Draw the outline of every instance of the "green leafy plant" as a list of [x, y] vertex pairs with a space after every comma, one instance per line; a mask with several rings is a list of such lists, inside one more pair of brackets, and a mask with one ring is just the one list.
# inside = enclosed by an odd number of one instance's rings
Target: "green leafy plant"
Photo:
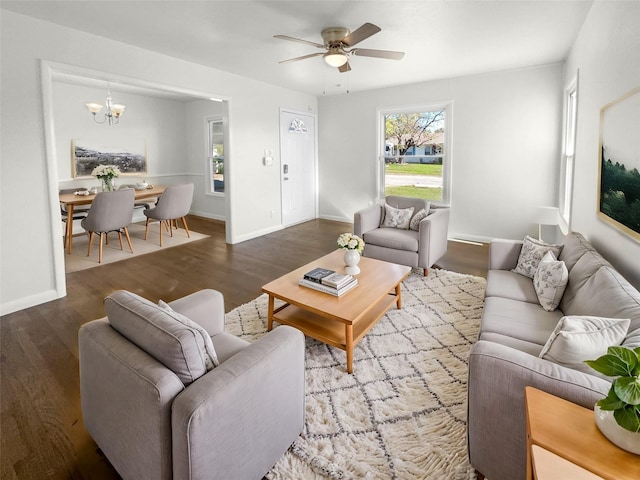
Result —
[[607, 353], [595, 360], [584, 361], [593, 369], [607, 376], [615, 377], [607, 396], [596, 403], [603, 410], [613, 411], [614, 418], [619, 425], [627, 430], [640, 433], [640, 347], [633, 349], [620, 346], [608, 347]]

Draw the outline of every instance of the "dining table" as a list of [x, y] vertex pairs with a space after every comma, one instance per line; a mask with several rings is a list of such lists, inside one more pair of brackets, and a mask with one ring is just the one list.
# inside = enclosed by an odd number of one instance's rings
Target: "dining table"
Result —
[[[90, 195], [78, 194], [74, 193], [65, 193], [59, 195], [59, 202], [66, 207], [69, 221], [66, 222], [66, 237], [68, 240], [68, 254], [72, 254], [73, 221], [74, 207], [82, 205], [91, 205], [97, 194], [90, 193]], [[164, 185], [158, 185], [154, 186], [149, 186], [144, 189], [134, 189], [135, 193], [135, 200], [157, 197], [161, 196], [166, 188]]]

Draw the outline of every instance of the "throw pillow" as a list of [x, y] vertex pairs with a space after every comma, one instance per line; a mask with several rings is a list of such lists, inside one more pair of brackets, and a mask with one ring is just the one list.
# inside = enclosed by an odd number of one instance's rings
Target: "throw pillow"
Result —
[[616, 319], [591, 316], [564, 316], [559, 322], [541, 351], [539, 357], [570, 368], [597, 376], [597, 372], [583, 362], [587, 360], [592, 360], [606, 354], [608, 347], [620, 345], [626, 336], [630, 323], [630, 319]]
[[202, 338], [204, 346], [203, 357], [204, 357], [207, 371], [211, 371], [214, 367], [219, 365], [219, 363], [211, 337], [205, 329], [200, 325], [174, 310], [164, 301], [160, 300], [158, 306], [169, 314], [172, 318], [189, 328], [193, 329]]
[[409, 229], [415, 231], [419, 231], [419, 225], [422, 220], [428, 215], [429, 210], [429, 206], [426, 207], [428, 208], [419, 210], [411, 219]]
[[547, 311], [553, 311], [558, 307], [568, 282], [568, 270], [564, 262], [557, 260], [551, 251], [548, 251], [541, 260], [535, 274], [533, 281], [534, 286], [540, 305]]
[[383, 222], [381, 226], [401, 229], [408, 230], [410, 222], [414, 209], [414, 207], [411, 207], [403, 209], [398, 209], [391, 206], [385, 203], [385, 216]]
[[557, 259], [562, 249], [562, 245], [548, 244], [528, 236], [525, 236], [524, 241], [518, 260], [516, 268], [511, 271], [513, 271], [533, 279], [541, 259], [548, 251], [552, 251]]
[[209, 364], [206, 359], [207, 354], [204, 335], [208, 335], [177, 320], [165, 310], [144, 298], [127, 291], [121, 290], [115, 292], [106, 298], [104, 303], [110, 325], [123, 336], [136, 345], [176, 374], [183, 384], [188, 385], [210, 370], [217, 360], [212, 358]]

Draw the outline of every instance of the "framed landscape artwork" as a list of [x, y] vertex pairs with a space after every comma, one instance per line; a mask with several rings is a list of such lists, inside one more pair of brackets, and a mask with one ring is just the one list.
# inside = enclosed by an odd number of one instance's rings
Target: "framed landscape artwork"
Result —
[[74, 178], [79, 177], [88, 177], [96, 166], [101, 165], [113, 165], [117, 166], [122, 174], [127, 175], [139, 175], [146, 174], [147, 170], [146, 142], [143, 140], [139, 141], [125, 142], [116, 146], [109, 146], [101, 145], [96, 142], [86, 141], [75, 139], [72, 142], [72, 173]]
[[602, 107], [600, 114], [599, 175], [598, 216], [607, 222], [640, 242], [640, 86], [625, 95]]

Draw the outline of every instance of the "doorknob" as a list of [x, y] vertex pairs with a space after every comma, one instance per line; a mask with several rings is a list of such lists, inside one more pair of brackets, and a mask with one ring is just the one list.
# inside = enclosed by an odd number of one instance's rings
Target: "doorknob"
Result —
[[284, 164], [283, 167], [283, 172], [284, 174], [288, 174], [288, 164]]

